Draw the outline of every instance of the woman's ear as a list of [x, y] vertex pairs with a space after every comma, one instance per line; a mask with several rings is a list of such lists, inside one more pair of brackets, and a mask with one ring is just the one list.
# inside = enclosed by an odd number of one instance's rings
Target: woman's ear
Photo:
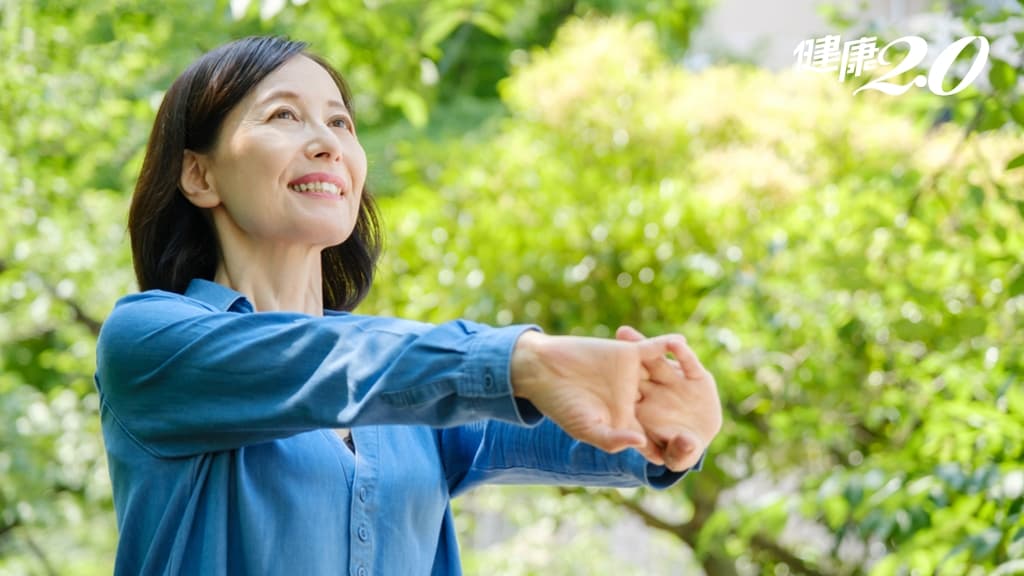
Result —
[[210, 175], [207, 169], [207, 156], [185, 149], [183, 157], [182, 168], [180, 180], [180, 187], [188, 201], [201, 208], [213, 208], [220, 204], [220, 199], [211, 181]]

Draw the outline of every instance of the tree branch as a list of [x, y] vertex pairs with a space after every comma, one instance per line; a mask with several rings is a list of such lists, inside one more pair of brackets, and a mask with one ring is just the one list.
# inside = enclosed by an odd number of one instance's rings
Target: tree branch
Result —
[[[670, 523], [644, 507], [637, 501], [626, 498], [614, 491], [605, 491], [600, 493], [605, 499], [623, 507], [639, 517], [648, 527], [667, 532], [680, 539], [692, 550], [696, 552], [700, 532], [713, 511], [717, 500], [717, 490], [711, 490], [712, 496], [706, 499], [692, 499], [695, 508], [693, 518], [687, 523]], [[734, 559], [717, 549], [698, 556], [698, 560], [704, 569], [704, 573], [713, 576], [739, 576]]]
[[617, 491], [613, 490], [600, 491], [601, 496], [610, 502], [628, 510], [637, 516], [649, 527], [672, 534], [694, 549], [701, 526], [694, 526], [692, 522], [684, 523], [671, 523], [653, 513], [634, 500], [625, 497]]
[[[681, 523], [670, 522], [647, 509], [640, 503], [613, 490], [599, 492], [601, 497], [612, 503], [627, 509], [641, 519], [647, 527], [672, 534], [684, 542], [692, 549], [696, 549], [698, 536], [706, 518], [695, 518], [689, 522]], [[749, 543], [753, 550], [767, 555], [776, 561], [787, 564], [794, 572], [808, 576], [832, 576], [833, 572], [826, 572], [801, 558], [775, 541], [759, 533], [753, 536]]]
[[94, 336], [98, 337], [102, 323], [86, 313], [77, 302], [69, 298], [62, 297], [57, 293], [56, 289], [44, 280], [44, 285], [51, 296], [55, 299], [68, 305], [72, 312], [73, 320], [85, 326]]
[[977, 129], [984, 114], [984, 106], [988, 98], [982, 98], [978, 103], [975, 113], [971, 120], [965, 128], [961, 138], [940, 170], [933, 171], [926, 182], [918, 186], [908, 206], [906, 213], [908, 219], [912, 217], [924, 191], [934, 186], [940, 173], [945, 173], [945, 169], [952, 164], [955, 159], [959, 156], [970, 135]]
[[43, 551], [28, 534], [24, 534], [23, 537], [30, 550], [35, 555], [42, 565], [45, 573], [49, 576], [57, 576], [57, 573]]
[[20, 524], [19, 520], [16, 519], [10, 523], [6, 525], [0, 526], [0, 538], [2, 538], [5, 534], [18, 527]]
[[96, 320], [83, 311], [81, 307], [76, 302], [69, 299], [60, 299], [64, 302], [71, 308], [74, 320], [84, 325], [94, 336], [98, 337], [102, 323]]

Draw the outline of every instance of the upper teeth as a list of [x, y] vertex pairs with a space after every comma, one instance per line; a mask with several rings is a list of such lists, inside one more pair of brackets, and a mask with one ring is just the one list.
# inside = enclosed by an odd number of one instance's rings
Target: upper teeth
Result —
[[341, 191], [338, 186], [331, 182], [317, 181], [319, 182], [313, 182], [294, 185], [290, 186], [291, 189], [301, 192], [323, 192], [336, 195], [340, 195]]

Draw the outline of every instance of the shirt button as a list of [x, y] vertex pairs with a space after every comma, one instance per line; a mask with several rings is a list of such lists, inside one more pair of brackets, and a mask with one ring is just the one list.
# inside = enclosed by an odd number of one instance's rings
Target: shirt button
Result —
[[361, 487], [359, 490], [359, 497], [360, 501], [365, 503], [367, 501], [368, 497], [368, 489], [365, 487]]
[[369, 537], [369, 531], [365, 526], [361, 526], [358, 530], [358, 536], [361, 541], [366, 542]]
[[492, 376], [490, 373], [486, 373], [484, 380], [484, 386], [487, 391], [493, 390], [494, 386], [494, 381]]
[[357, 571], [358, 576], [367, 576], [367, 571], [365, 567], [364, 566], [360, 566]]

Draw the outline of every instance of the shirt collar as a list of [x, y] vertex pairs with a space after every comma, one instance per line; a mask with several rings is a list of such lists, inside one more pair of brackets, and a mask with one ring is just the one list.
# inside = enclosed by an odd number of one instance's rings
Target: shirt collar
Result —
[[211, 281], [199, 278], [192, 278], [185, 292], [185, 296], [207, 303], [222, 311], [253, 312], [254, 308], [249, 300], [242, 294], [230, 288]]

